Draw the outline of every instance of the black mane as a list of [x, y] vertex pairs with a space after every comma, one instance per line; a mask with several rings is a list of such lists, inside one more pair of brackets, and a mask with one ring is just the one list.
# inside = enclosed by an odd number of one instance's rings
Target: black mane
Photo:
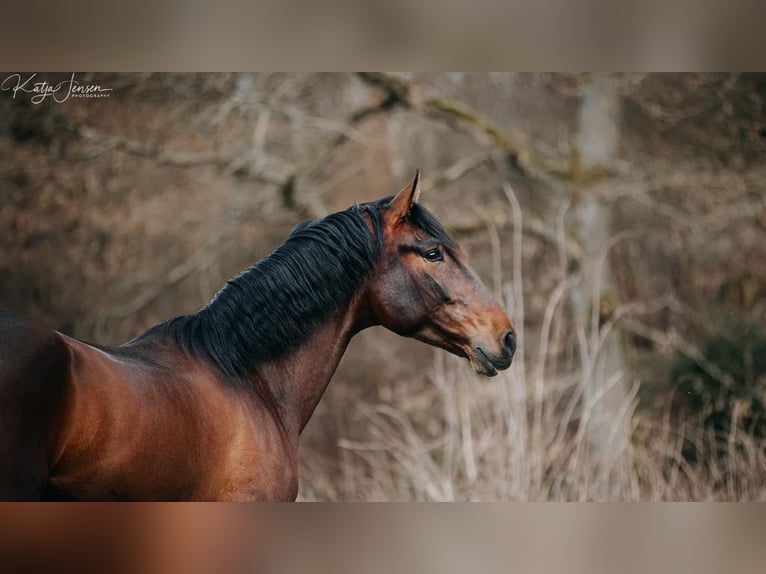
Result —
[[[165, 331], [173, 337], [183, 350], [193, 356], [207, 358], [226, 375], [242, 379], [254, 365], [295, 348], [311, 335], [335, 310], [350, 298], [372, 271], [382, 250], [381, 210], [391, 201], [389, 197], [371, 203], [361, 204], [323, 218], [299, 223], [284, 244], [227, 283], [207, 305], [196, 313], [175, 318], [165, 324]], [[455, 248], [453, 241], [429, 212], [414, 204], [410, 216], [413, 223], [439, 240], [451, 251]], [[374, 227], [372, 234], [363, 217], [364, 212], [369, 215]]]

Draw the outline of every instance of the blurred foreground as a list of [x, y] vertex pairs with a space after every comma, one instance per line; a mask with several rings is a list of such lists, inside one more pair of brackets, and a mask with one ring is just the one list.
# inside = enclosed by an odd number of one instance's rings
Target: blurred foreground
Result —
[[471, 572], [532, 571], [598, 574], [619, 571], [628, 574], [663, 571], [706, 574], [724, 571], [759, 572], [765, 556], [760, 536], [764, 524], [755, 507], [710, 505], [323, 505], [254, 505], [158, 504], [116, 505], [19, 504], [3, 506], [4, 519], [0, 525], [0, 551], [4, 571], [25, 574], [56, 572], [131, 574], [286, 574], [312, 572], [317, 574], [382, 573], [390, 572], [460, 574]]

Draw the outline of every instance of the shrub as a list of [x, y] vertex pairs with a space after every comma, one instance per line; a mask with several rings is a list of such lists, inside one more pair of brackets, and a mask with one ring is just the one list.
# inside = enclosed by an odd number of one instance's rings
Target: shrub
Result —
[[[725, 437], [730, 431], [733, 423], [758, 436], [766, 436], [766, 402], [764, 398], [766, 390], [766, 332], [756, 322], [738, 321], [708, 334], [704, 339], [699, 351], [691, 352], [686, 349], [674, 358], [671, 369], [671, 379], [678, 386], [682, 404], [701, 418], [705, 428], [714, 431], [714, 436]], [[733, 416], [740, 420], [734, 421]]]

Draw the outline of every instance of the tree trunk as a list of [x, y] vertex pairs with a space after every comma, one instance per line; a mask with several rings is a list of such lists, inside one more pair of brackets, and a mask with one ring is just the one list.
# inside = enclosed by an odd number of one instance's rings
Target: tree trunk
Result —
[[[570, 291], [570, 299], [577, 328], [587, 341], [583, 379], [583, 420], [587, 420], [586, 432], [591, 450], [606, 472], [613, 473], [629, 437], [629, 426], [624, 410], [627, 395], [624, 354], [620, 338], [613, 332], [602, 346], [599, 342], [601, 312], [605, 306], [612, 306], [616, 298], [608, 253], [608, 245], [613, 236], [610, 207], [598, 192], [600, 177], [616, 158], [619, 142], [619, 104], [618, 97], [608, 77], [598, 75], [593, 78], [584, 95], [581, 108], [575, 154], [579, 161], [574, 170], [581, 184], [576, 191], [573, 203], [574, 231], [584, 250], [583, 281]], [[619, 482], [610, 480], [611, 485]]]

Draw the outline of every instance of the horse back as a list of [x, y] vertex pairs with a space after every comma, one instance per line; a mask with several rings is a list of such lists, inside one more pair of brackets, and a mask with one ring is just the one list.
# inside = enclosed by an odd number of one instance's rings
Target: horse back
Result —
[[50, 462], [63, 413], [69, 379], [70, 351], [63, 338], [54, 330], [34, 322], [0, 313], [0, 459], [4, 468], [0, 475], [0, 499], [35, 499], [40, 497], [47, 481]]

